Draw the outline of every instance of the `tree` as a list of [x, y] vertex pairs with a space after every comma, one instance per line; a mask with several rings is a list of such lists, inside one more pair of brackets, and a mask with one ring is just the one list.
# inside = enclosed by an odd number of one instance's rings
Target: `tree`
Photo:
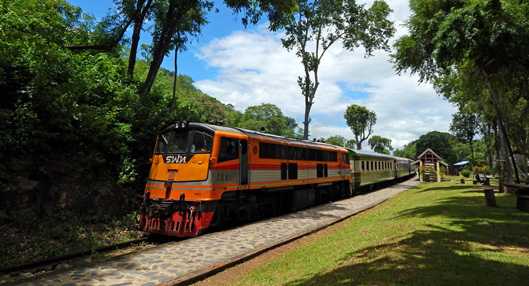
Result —
[[292, 137], [294, 134], [294, 130], [297, 125], [294, 119], [283, 116], [282, 111], [276, 106], [272, 104], [264, 104], [264, 103], [258, 106], [251, 106], [246, 109], [242, 117], [241, 123], [239, 127], [252, 130], [259, 131], [263, 128], [268, 133], [288, 137]]
[[340, 135], [333, 135], [335, 136], [331, 136], [325, 140], [326, 143], [342, 147], [344, 147], [347, 141], [348, 140], [344, 137]]
[[452, 122], [450, 126], [450, 131], [452, 131], [457, 138], [468, 143], [470, 147], [471, 153], [471, 161], [473, 165], [475, 163], [474, 150], [473, 146], [474, 138], [476, 134], [479, 127], [478, 117], [477, 114], [471, 112], [467, 109], [463, 107], [460, 107], [459, 112], [453, 115]]
[[418, 154], [415, 141], [409, 143], [404, 145], [402, 150], [398, 149], [396, 149], [393, 153], [394, 156], [402, 157], [412, 159], [416, 159]]
[[345, 148], [352, 149], [354, 149], [356, 145], [356, 141], [353, 139], [349, 139], [351, 140], [347, 140], [347, 142], [345, 144]]
[[334, 44], [341, 41], [345, 49], [352, 51], [360, 46], [365, 47], [365, 56], [372, 56], [372, 52], [377, 49], [382, 49], [389, 51], [387, 41], [393, 34], [395, 30], [392, 22], [388, 20], [388, 15], [392, 11], [384, 1], [376, 0], [370, 8], [366, 9], [364, 4], [359, 4], [352, 0], [319, 0], [313, 1], [297, 0], [298, 10], [291, 14], [286, 20], [285, 28], [286, 38], [282, 40], [283, 46], [288, 50], [296, 49], [296, 55], [300, 58], [304, 68], [304, 76], [298, 78], [298, 82], [305, 100], [304, 129], [304, 139], [308, 138], [310, 120], [310, 113], [319, 84], [319, 76], [318, 72], [320, 63], [327, 50]]
[[356, 146], [357, 150], [361, 150], [361, 146], [363, 141], [367, 140], [373, 131], [373, 127], [376, 123], [376, 112], [370, 111], [365, 107], [353, 104], [353, 105], [348, 106], [344, 116], [346, 120], [347, 124], [351, 129], [355, 137]]
[[380, 137], [382, 136], [374, 135], [368, 141], [369, 146], [374, 150], [372, 151], [379, 153], [388, 154], [388, 156], [393, 149], [391, 146], [391, 139]]
[[[529, 27], [525, 24], [529, 14], [529, 3], [511, 0], [466, 1], [462, 2], [444, 1], [420, 1], [416, 0], [409, 3], [413, 13], [407, 24], [410, 34], [402, 37], [396, 42], [397, 53], [393, 57], [397, 72], [409, 69], [413, 73], [419, 74], [421, 80], [433, 80], [455, 74], [460, 78], [481, 79], [471, 81], [484, 89], [496, 116], [501, 138], [508, 151], [511, 163], [515, 165], [513, 152], [507, 127], [510, 126], [507, 111], [507, 105], [513, 92], [527, 96], [525, 89], [529, 72], [526, 68], [529, 64]], [[514, 167], [515, 177], [519, 182], [518, 172]]]
[[205, 11], [210, 11], [214, 4], [208, 1], [186, 0], [167, 0], [167, 2], [163, 1], [156, 2], [154, 6], [155, 24], [155, 30], [153, 34], [152, 59], [150, 67], [143, 88], [143, 93], [149, 93], [156, 76], [165, 56], [177, 45], [183, 45], [185, 32], [197, 37], [201, 32], [201, 27], [207, 23], [205, 16]]
[[455, 137], [449, 133], [436, 131], [432, 131], [419, 137], [415, 142], [417, 154], [414, 157], [416, 158], [429, 147], [432, 150], [442, 158], [446, 162], [450, 165], [456, 163], [458, 160], [453, 148]]

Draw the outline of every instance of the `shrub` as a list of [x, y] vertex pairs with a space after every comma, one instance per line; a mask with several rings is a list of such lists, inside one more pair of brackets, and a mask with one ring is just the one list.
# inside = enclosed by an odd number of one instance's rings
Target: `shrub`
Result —
[[470, 177], [471, 171], [466, 169], [463, 169], [460, 173], [460, 175], [464, 176], [466, 178]]

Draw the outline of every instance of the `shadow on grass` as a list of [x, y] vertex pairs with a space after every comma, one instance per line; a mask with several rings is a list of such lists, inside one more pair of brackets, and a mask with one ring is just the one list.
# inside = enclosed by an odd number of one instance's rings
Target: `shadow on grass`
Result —
[[[469, 194], [461, 196], [450, 196], [433, 205], [413, 208], [402, 212], [394, 220], [409, 219], [429, 219], [433, 222], [426, 224], [427, 228], [410, 233], [402, 240], [395, 244], [378, 245], [343, 254], [337, 254], [336, 261], [340, 266], [332, 271], [322, 273], [310, 278], [293, 281], [286, 285], [528, 285], [529, 258], [529, 215], [510, 207], [486, 207], [484, 198], [476, 195]], [[498, 196], [499, 204], [514, 202], [511, 196]], [[450, 190], [463, 189], [459, 186], [451, 186]], [[517, 254], [514, 258], [504, 253]], [[429, 188], [430, 191], [438, 188]], [[440, 219], [446, 216], [446, 220]]]

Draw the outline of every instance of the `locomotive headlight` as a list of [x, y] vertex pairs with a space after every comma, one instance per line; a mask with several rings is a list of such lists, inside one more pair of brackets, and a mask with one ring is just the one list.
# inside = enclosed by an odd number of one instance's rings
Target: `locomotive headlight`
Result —
[[174, 128], [175, 126], [175, 130], [176, 129], [180, 128], [180, 123], [178, 120], [175, 124]]

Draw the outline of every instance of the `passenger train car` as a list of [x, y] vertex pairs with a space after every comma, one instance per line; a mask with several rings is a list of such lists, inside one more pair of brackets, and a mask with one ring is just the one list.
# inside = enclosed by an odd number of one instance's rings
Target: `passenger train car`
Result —
[[158, 138], [154, 153], [150, 172], [144, 193], [143, 202], [140, 207], [140, 229], [145, 232], [180, 237], [198, 235], [209, 227], [258, 218], [303, 208], [323, 202], [350, 196], [352, 179], [350, 169], [349, 153], [347, 149], [323, 143], [297, 140], [241, 129], [197, 123], [178, 122], [166, 128]]
[[354, 193], [359, 193], [367, 191], [405, 179], [413, 175], [415, 171], [412, 165], [412, 160], [405, 158], [398, 157], [367, 151], [349, 149], [351, 174], [352, 176], [352, 186]]

